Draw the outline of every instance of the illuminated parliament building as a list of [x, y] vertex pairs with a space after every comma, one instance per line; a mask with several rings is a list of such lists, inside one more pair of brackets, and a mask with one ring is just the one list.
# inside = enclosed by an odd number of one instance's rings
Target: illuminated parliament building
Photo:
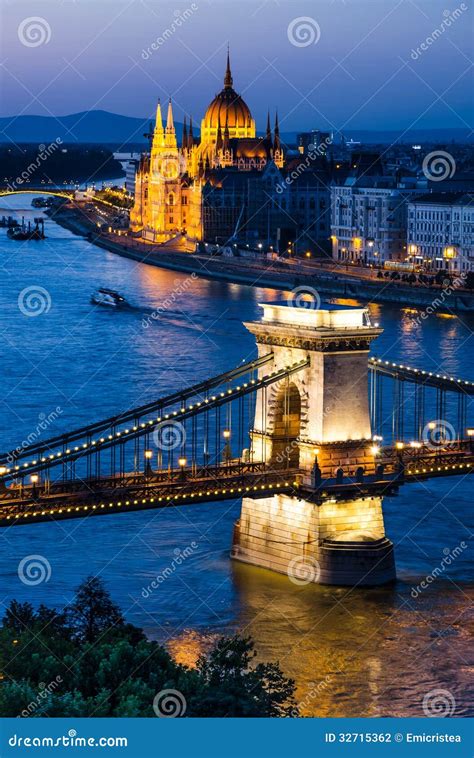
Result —
[[280, 241], [297, 237], [299, 227], [309, 230], [309, 244], [327, 240], [330, 234], [329, 201], [324, 165], [326, 160], [298, 174], [294, 180], [288, 181], [288, 172], [292, 170], [281, 140], [277, 113], [272, 128], [268, 114], [265, 135], [257, 136], [256, 123], [247, 104], [234, 89], [230, 61], [228, 52], [223, 88], [210, 103], [201, 122], [200, 135], [196, 134], [192, 120], [184, 122], [180, 145], [176, 133], [171, 100], [167, 107], [166, 117], [158, 103], [150, 150], [142, 155], [135, 177], [135, 201], [130, 217], [131, 233], [147, 241], [160, 244], [178, 236], [193, 241], [225, 242], [232, 238], [252, 243], [263, 242], [278, 249]]

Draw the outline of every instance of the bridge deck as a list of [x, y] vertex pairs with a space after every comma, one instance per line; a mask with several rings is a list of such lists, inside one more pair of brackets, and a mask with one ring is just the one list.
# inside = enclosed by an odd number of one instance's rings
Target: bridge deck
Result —
[[366, 470], [362, 479], [356, 477], [356, 467], [348, 467], [339, 480], [329, 468], [321, 470], [321, 480], [311, 485], [298, 468], [279, 469], [260, 463], [243, 463], [238, 460], [210, 467], [153, 471], [99, 479], [59, 481], [40, 488], [15, 485], [4, 488], [0, 495], [0, 527], [141, 510], [163, 508], [232, 499], [236, 500], [244, 496], [261, 497], [282, 493], [300, 496], [317, 504], [328, 498], [342, 499], [367, 496], [395, 494], [400, 485], [436, 477], [474, 473], [474, 449], [470, 441], [462, 441], [437, 449], [427, 447], [403, 449], [383, 448], [377, 460], [379, 466]]

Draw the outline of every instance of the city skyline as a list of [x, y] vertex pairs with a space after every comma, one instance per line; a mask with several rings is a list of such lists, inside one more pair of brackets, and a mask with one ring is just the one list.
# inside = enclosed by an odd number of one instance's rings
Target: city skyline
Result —
[[456, 742], [456, 755], [472, 758], [472, 636], [472, 477], [474, 473], [474, 147], [470, 8], [464, 0], [447, 7], [442, 0], [241, 0], [101, 0], [0, 0], [0, 249], [2, 265], [2, 368], [0, 475], [0, 723], [6, 748], [91, 748], [119, 748], [123, 758], [155, 758], [155, 754], [237, 758], [246, 750], [242, 729], [260, 758], [292, 757], [301, 736], [324, 755], [381, 755], [396, 749], [445, 757]]
[[178, 11], [166, 2], [158, 9], [135, 1], [111, 5], [68, 2], [44, 4], [41, 17], [32, 3], [6, 4], [2, 9], [4, 31], [2, 64], [3, 116], [15, 117], [22, 114], [60, 116], [93, 109], [146, 118], [154, 114], [158, 98], [172, 97], [177, 121], [190, 116], [201, 119], [203, 96], [211, 98], [220, 88], [222, 65], [228, 43], [231, 49], [236, 89], [248, 101], [258, 123], [264, 122], [267, 107], [279, 108], [282, 132], [317, 127], [337, 132], [361, 129], [469, 128], [471, 105], [468, 95], [470, 71], [468, 7], [463, 3], [449, 11], [439, 1], [416, 5], [404, 2], [365, 3], [324, 3], [316, 7], [308, 2], [235, 6], [226, 2], [191, 3]]

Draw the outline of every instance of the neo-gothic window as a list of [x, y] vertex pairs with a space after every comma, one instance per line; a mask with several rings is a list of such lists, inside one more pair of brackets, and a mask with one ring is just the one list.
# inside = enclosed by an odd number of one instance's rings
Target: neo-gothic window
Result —
[[168, 204], [171, 206], [173, 206], [175, 201], [174, 194], [172, 193], [170, 193], [168, 197]]

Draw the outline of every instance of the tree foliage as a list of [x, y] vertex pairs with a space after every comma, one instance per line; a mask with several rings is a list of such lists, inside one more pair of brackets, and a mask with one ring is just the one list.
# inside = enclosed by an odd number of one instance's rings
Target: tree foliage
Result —
[[257, 654], [251, 639], [237, 636], [219, 639], [210, 652], [200, 658], [195, 669], [176, 663], [164, 647], [147, 639], [141, 630], [126, 622], [100, 579], [89, 576], [77, 590], [75, 599], [66, 611], [58, 611], [42, 606], [35, 610], [31, 604], [12, 601], [5, 614], [0, 631], [0, 716], [97, 717], [155, 717], [154, 698], [162, 690], [176, 690], [185, 701], [184, 716], [259, 717], [293, 716], [298, 713], [294, 700], [295, 683], [284, 675], [277, 663], [256, 663]]

